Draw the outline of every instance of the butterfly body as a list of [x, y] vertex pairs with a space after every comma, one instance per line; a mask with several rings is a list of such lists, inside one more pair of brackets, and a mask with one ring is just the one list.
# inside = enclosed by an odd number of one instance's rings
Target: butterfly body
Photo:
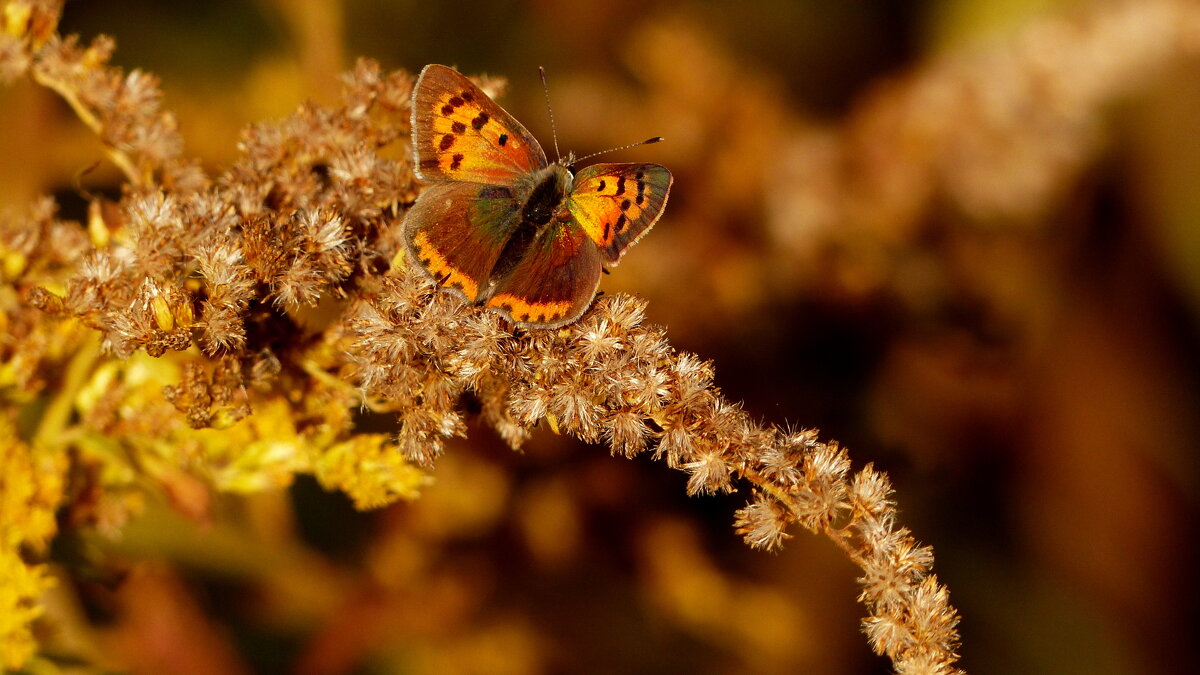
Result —
[[413, 95], [412, 137], [418, 177], [429, 184], [405, 217], [405, 239], [411, 259], [444, 287], [463, 295], [468, 301], [490, 308], [522, 327], [554, 328], [574, 321], [591, 305], [604, 264], [616, 265], [626, 250], [652, 226], [663, 210], [672, 179], [668, 170], [655, 164], [596, 164], [573, 175], [568, 167], [571, 160], [549, 163], [538, 143], [522, 126], [467, 78], [445, 66], [429, 65], [422, 72]]

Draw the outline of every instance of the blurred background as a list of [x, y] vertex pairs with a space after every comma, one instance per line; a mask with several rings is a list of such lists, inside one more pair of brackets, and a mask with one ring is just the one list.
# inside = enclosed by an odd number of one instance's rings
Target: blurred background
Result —
[[[641, 294], [675, 346], [715, 361], [719, 387], [766, 423], [817, 428], [892, 477], [903, 522], [936, 551], [936, 570], [962, 615], [963, 667], [974, 673], [1172, 673], [1192, 661], [1198, 616], [1184, 599], [1196, 596], [1200, 374], [1200, 3], [1188, 0], [810, 0], [421, 2], [416, 0], [212, 0], [202, 3], [80, 0], [67, 3], [61, 32], [117, 38], [116, 64], [157, 73], [192, 154], [214, 175], [235, 159], [240, 130], [249, 123], [284, 116], [305, 100], [336, 104], [340, 74], [362, 55], [413, 73], [431, 62], [509, 79], [503, 104], [553, 151], [537, 66], [547, 67], [560, 147], [584, 154], [662, 134], [667, 141], [605, 158], [661, 162], [676, 175], [666, 215], [601, 288]], [[890, 664], [872, 654], [860, 630], [855, 567], [827, 540], [801, 531], [777, 555], [749, 551], [732, 531], [733, 513], [747, 497], [686, 498], [684, 476], [646, 458], [627, 461], [543, 429], [517, 454], [479, 423], [441, 459], [421, 500], [365, 514], [303, 477], [286, 493], [217, 498], [211, 523], [195, 523], [152, 498], [119, 539], [90, 542], [96, 572], [59, 587], [49, 602], [65, 646], [105, 667], [136, 672], [453, 673], [885, 673]], [[0, 205], [22, 204], [47, 191], [59, 197], [65, 216], [84, 218], [84, 190], [113, 189], [119, 181], [93, 137], [58, 99], [26, 82], [0, 90]]]

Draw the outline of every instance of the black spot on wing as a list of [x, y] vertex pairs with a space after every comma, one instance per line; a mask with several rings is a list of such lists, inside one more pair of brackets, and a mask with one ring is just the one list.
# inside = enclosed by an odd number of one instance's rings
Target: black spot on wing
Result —
[[626, 178], [622, 175], [618, 180], [617, 185], [617, 189], [614, 195], [617, 196], [624, 195]]
[[474, 97], [471, 91], [465, 89], [460, 95], [461, 99], [468, 102], [474, 100]]
[[606, 187], [606, 181], [603, 179], [601, 179], [599, 185], [597, 189], [597, 192], [603, 192]]
[[501, 147], [505, 146], [509, 138], [507, 134], [502, 134], [499, 136], [498, 143]]
[[[441, 107], [441, 113], [446, 116], [451, 115], [457, 107], [464, 105], [464, 98], [459, 96], [454, 96], [447, 100], [447, 103]], [[469, 96], [469, 91], [464, 93]], [[469, 98], [465, 100], [470, 100]]]
[[622, 211], [628, 210], [632, 204], [631, 200], [626, 199], [621, 202], [620, 207]]
[[621, 213], [617, 221], [615, 228], [617, 233], [622, 232], [626, 225], [628, 220], [625, 214]]
[[451, 131], [455, 134], [460, 135], [464, 133], [466, 129], [466, 125], [460, 121], [456, 121], [452, 123]]
[[464, 155], [460, 153], [457, 153], [452, 156], [452, 161], [450, 167], [451, 170], [456, 170], [460, 168]]
[[452, 147], [455, 141], [455, 136], [452, 134], [446, 134], [440, 139], [439, 146], [439, 151], [445, 151]]
[[482, 129], [486, 125], [490, 118], [490, 116], [485, 112], [481, 112], [478, 116], [473, 119], [471, 123], [472, 127], [477, 131]]

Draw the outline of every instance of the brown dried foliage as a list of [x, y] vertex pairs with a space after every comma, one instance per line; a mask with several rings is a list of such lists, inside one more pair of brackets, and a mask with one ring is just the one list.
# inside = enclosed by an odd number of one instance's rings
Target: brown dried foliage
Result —
[[[398, 416], [398, 451], [422, 467], [436, 461], [446, 439], [466, 433], [464, 395], [478, 398], [484, 419], [515, 449], [540, 422], [627, 458], [646, 452], [687, 474], [689, 495], [748, 489], [752, 501], [737, 514], [736, 528], [754, 548], [776, 549], [794, 524], [830, 537], [863, 570], [861, 599], [871, 616], [864, 623], [874, 649], [892, 659], [899, 673], [955, 673], [958, 616], [931, 570], [932, 554], [897, 523], [888, 479], [869, 466], [853, 473], [845, 450], [810, 431], [790, 432], [756, 422], [713, 385], [713, 364], [670, 347], [663, 328], [644, 324], [642, 301], [621, 295], [601, 298], [579, 322], [560, 331], [515, 332], [494, 316], [440, 292], [397, 254], [400, 218], [419, 190], [404, 154], [412, 76], [385, 72], [366, 59], [345, 77], [343, 103], [333, 109], [307, 105], [288, 118], [254, 125], [242, 136], [240, 160], [213, 178], [182, 156], [182, 143], [171, 114], [161, 110], [155, 78], [136, 71], [126, 75], [106, 64], [114, 45], [105, 38], [86, 46], [54, 34], [55, 2], [11, 3], [4, 39], [0, 46], [0, 75], [8, 81], [24, 73], [63, 96], [98, 137], [127, 180], [118, 203], [95, 199], [87, 224], [59, 221], [48, 199], [0, 226], [4, 249], [24, 257], [9, 281], [28, 301], [8, 312], [5, 362], [15, 363], [21, 387], [36, 391], [64, 361], [48, 352], [55, 326], [83, 326], [100, 332], [105, 359], [123, 360], [139, 350], [155, 357], [181, 352], [182, 378], [163, 393], [193, 427], [227, 428], [273, 400], [287, 402], [297, 428], [329, 427], [340, 440], [353, 437], [349, 414], [358, 386], [371, 408]], [[106, 429], [102, 407], [87, 423]]]

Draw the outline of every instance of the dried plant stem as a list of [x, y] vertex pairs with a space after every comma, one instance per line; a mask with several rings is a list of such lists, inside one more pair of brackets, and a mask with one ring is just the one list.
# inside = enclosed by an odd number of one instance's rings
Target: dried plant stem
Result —
[[[796, 497], [784, 487], [768, 479], [752, 469], [745, 468], [740, 471], [741, 476], [756, 487], [786, 507], [793, 520], [800, 521], [805, 512]], [[835, 527], [831, 520], [823, 522], [820, 526], [820, 532], [826, 536], [832, 541], [854, 562], [861, 567], [865, 564], [864, 560], [857, 549], [853, 545], [853, 521], [841, 527]]]
[[411, 270], [395, 270], [377, 296], [359, 307], [349, 321], [353, 355], [358, 361], [365, 391], [403, 413], [398, 445], [414, 462], [434, 463], [446, 438], [464, 434], [463, 414], [453, 403], [460, 391], [473, 391], [492, 414], [488, 420], [516, 447], [523, 438], [512, 429], [528, 431], [545, 419], [554, 430], [589, 442], [608, 440], [612, 454], [632, 457], [644, 451], [689, 475], [687, 490], [691, 495], [731, 491], [738, 476], [755, 486], [750, 504], [738, 512], [736, 527], [751, 547], [769, 549], [781, 546], [793, 524], [826, 535], [862, 570], [860, 600], [869, 611], [863, 625], [875, 650], [891, 658], [901, 673], [957, 673], [958, 614], [948, 601], [948, 593], [932, 573], [932, 550], [920, 544], [899, 524], [887, 477], [869, 465], [852, 474], [849, 456], [837, 443], [818, 440], [816, 431], [787, 432], [757, 423], [713, 386], [713, 365], [670, 347], [661, 328], [642, 324], [644, 305], [629, 295], [603, 296], [579, 322], [556, 332], [509, 333], [493, 315], [466, 307]]
[[[104, 138], [104, 125], [100, 119], [81, 99], [77, 90], [68, 82], [56, 78], [34, 67], [31, 72], [34, 81], [56, 92], [75, 112], [78, 118], [100, 138]], [[141, 174], [127, 153], [107, 143], [103, 143], [105, 152], [109, 158], [135, 187], [141, 187], [151, 183], [151, 177]]]

